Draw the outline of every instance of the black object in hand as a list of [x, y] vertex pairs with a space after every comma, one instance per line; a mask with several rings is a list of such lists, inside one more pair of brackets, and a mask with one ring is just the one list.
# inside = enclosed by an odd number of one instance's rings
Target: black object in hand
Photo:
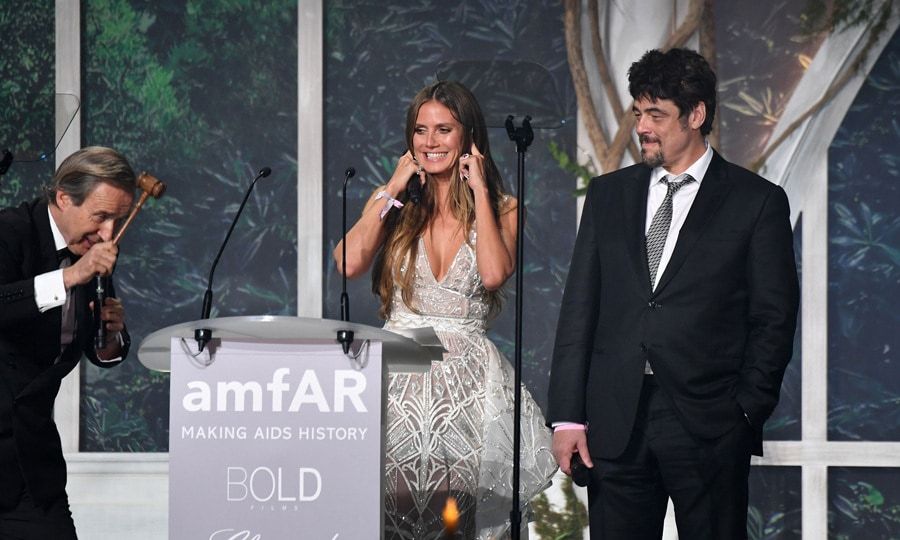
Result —
[[423, 187], [418, 172], [416, 172], [411, 177], [406, 188], [409, 198], [409, 200], [415, 204], [420, 204], [422, 195]]
[[585, 487], [588, 485], [590, 478], [590, 472], [582, 460], [579, 453], [573, 453], [571, 459], [571, 478], [575, 484], [581, 487]]

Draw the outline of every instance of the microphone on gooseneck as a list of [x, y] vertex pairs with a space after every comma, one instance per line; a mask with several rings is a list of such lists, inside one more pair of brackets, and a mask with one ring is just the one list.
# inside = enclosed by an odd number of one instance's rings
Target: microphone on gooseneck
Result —
[[[256, 183], [259, 179], [267, 177], [271, 174], [271, 167], [263, 167], [255, 177], [248, 188], [242, 201], [233, 219], [229, 229], [220, 247], [211, 267], [208, 278], [208, 285], [203, 298], [202, 310], [200, 320], [209, 319], [211, 311], [213, 295], [212, 290], [214, 273], [219, 260], [241, 214]], [[212, 330], [207, 328], [197, 328], [194, 333], [200, 353], [212, 338]]]
[[349, 166], [345, 171], [345, 178], [343, 184], [342, 217], [342, 290], [340, 298], [340, 303], [341, 321], [349, 322], [349, 298], [347, 292], [346, 259], [347, 213], [347, 202], [346, 191], [348, 182], [355, 174], [355, 169]]
[[[349, 180], [354, 176], [356, 171], [353, 167], [348, 167], [345, 171], [345, 177], [343, 183], [342, 206], [342, 262], [341, 266], [342, 282], [342, 290], [340, 298], [340, 310], [342, 322], [349, 322], [349, 297], [347, 293], [346, 261], [347, 255], [347, 185]], [[354, 333], [350, 330], [338, 330], [336, 338], [337, 342], [341, 344], [344, 354], [347, 354], [354, 339]]]

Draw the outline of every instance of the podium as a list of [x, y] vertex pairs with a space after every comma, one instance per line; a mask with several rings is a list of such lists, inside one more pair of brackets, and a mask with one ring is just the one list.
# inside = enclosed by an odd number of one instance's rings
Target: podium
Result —
[[[428, 371], [432, 360], [441, 360], [443, 349], [432, 329], [415, 329], [402, 334], [342, 321], [273, 316], [211, 318], [161, 329], [145, 338], [137, 351], [140, 362], [151, 369], [170, 372], [170, 437], [169, 538], [222, 540], [233, 538], [377, 538], [383, 528], [384, 405], [388, 373]], [[353, 330], [355, 339], [350, 359], [335, 340], [337, 330]], [[206, 350], [199, 354], [193, 337], [195, 328], [210, 328], [214, 335]]]
[[428, 328], [407, 330], [396, 332], [361, 324], [335, 320], [282, 316], [242, 316], [217, 318], [183, 323], [164, 328], [150, 334], [141, 342], [138, 352], [139, 361], [150, 370], [166, 372], [170, 371], [170, 344], [172, 338], [182, 338], [193, 343], [194, 330], [200, 328], [210, 328], [215, 339], [298, 340], [333, 340], [338, 330], [352, 330], [358, 343], [366, 340], [382, 342], [384, 353], [388, 360], [388, 369], [392, 372], [416, 372], [427, 371], [430, 367], [430, 361], [438, 361], [442, 359], [443, 348], [432, 329]]

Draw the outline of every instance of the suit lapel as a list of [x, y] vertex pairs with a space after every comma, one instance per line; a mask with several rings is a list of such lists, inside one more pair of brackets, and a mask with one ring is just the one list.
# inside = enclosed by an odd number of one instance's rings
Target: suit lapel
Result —
[[48, 212], [48, 204], [42, 200], [32, 207], [32, 222], [38, 243], [39, 271], [36, 273], [41, 273], [57, 269], [59, 265], [56, 254], [56, 248], [50, 224], [50, 218]]
[[686, 220], [681, 229], [672, 255], [660, 279], [654, 294], [659, 294], [672, 279], [682, 265], [699, 237], [706, 228], [710, 219], [718, 210], [731, 188], [731, 181], [728, 177], [725, 170], [725, 160], [715, 151], [707, 171], [701, 183], [696, 197], [688, 213]]
[[91, 313], [88, 305], [90, 288], [86, 285], [73, 288], [74, 298], [75, 303], [74, 308], [75, 327], [74, 329], [73, 340], [66, 352], [70, 349], [75, 348], [79, 357], [85, 340], [89, 339], [89, 336], [93, 334], [92, 327]]
[[646, 216], [650, 174], [651, 170], [646, 167], [636, 167], [634, 176], [625, 183], [623, 198], [624, 223], [626, 238], [626, 248], [628, 252], [628, 258], [633, 267], [634, 275], [638, 275], [645, 290], [649, 290], [649, 271], [646, 258], [645, 235]]
[[[48, 202], [39, 199], [31, 208], [31, 221], [35, 237], [37, 241], [37, 248], [34, 272], [35, 275], [59, 269], [59, 262], [57, 258], [55, 242], [53, 237], [48, 210]], [[51, 354], [58, 353], [60, 349], [60, 332], [62, 321], [62, 308], [49, 310], [41, 315], [46, 322], [41, 327], [44, 336], [42, 347], [47, 347], [45, 356]]]
[[[81, 341], [87, 332], [89, 335], [92, 322], [88, 306], [89, 286], [76, 286], [69, 291], [74, 302], [75, 326], [72, 343], [62, 353], [62, 362], [80, 359], [82, 346]], [[51, 271], [59, 268], [59, 262], [57, 258], [56, 247], [50, 224], [50, 219], [47, 208], [49, 203], [41, 201], [33, 207], [33, 221], [40, 246], [40, 262], [41, 272]], [[53, 344], [53, 351], [59, 351], [62, 323], [63, 307], [49, 311], [51, 319], [47, 335]], [[72, 265], [79, 259], [77, 257], [70, 261]]]

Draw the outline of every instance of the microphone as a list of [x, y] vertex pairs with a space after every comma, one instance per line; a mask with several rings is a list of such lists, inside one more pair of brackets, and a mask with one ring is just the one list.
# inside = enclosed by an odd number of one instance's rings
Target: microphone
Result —
[[2, 155], [2, 159], [0, 159], [0, 176], [6, 173], [13, 162], [14, 156], [8, 149], [4, 149]]
[[419, 204], [421, 200], [422, 190], [422, 184], [418, 173], [413, 173], [408, 183], [406, 188], [410, 201], [416, 204]]
[[[204, 294], [200, 320], [204, 320], [209, 319], [211, 311], [213, 294], [212, 289], [214, 272], [226, 245], [246, 204], [251, 193], [257, 181], [262, 178], [268, 177], [271, 173], [271, 167], [263, 167], [258, 173], [249, 186], [214, 260], [209, 273], [208, 280], [208, 286]], [[199, 350], [198, 352], [202, 352], [205, 347], [212, 338], [212, 330], [207, 328], [199, 328], [194, 331]]]
[[[341, 322], [349, 322], [349, 297], [347, 293], [346, 261], [347, 227], [347, 186], [349, 179], [353, 177], [357, 171], [352, 167], [348, 167], [345, 171], [345, 177], [343, 183], [342, 214], [342, 290], [340, 298]], [[348, 353], [351, 345], [354, 340], [354, 333], [350, 330], [338, 330], [336, 338], [337, 342], [341, 344], [344, 354]]]

